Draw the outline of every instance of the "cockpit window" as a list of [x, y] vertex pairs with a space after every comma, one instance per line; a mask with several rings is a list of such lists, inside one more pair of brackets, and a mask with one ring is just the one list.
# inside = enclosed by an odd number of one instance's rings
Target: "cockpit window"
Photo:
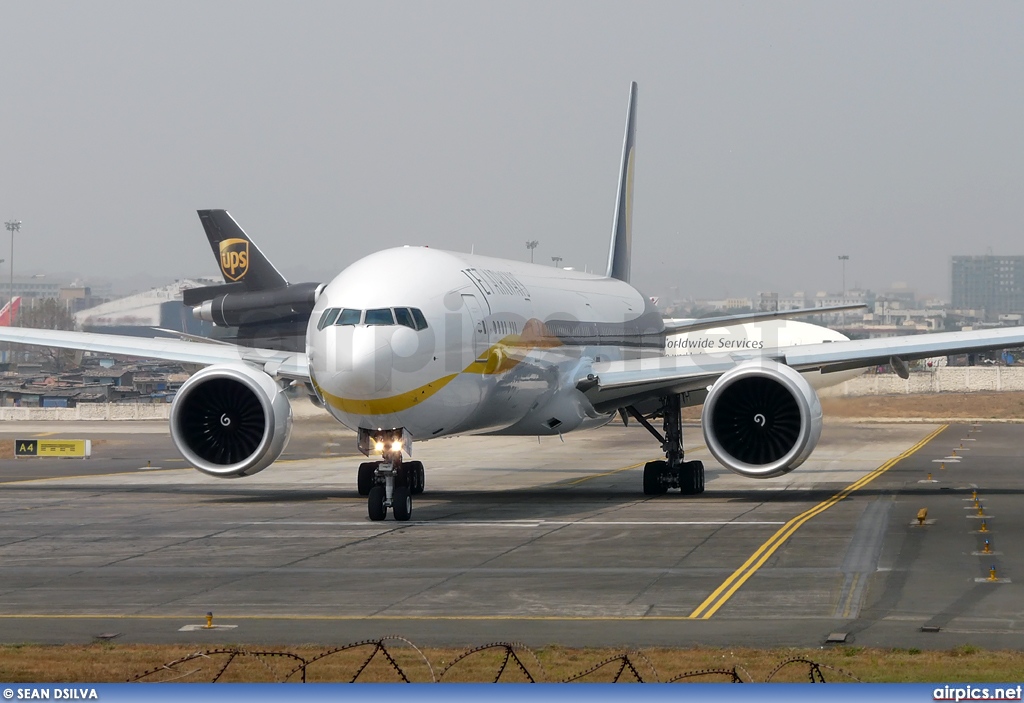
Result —
[[360, 323], [362, 315], [362, 311], [353, 309], [343, 309], [337, 320], [337, 325], [357, 325]]
[[390, 308], [384, 308], [382, 309], [371, 309], [366, 311], [365, 320], [365, 325], [395, 325], [394, 317]]
[[327, 326], [333, 325], [335, 320], [338, 316], [340, 310], [336, 308], [329, 308], [324, 311], [318, 323], [318, 330], [322, 330]]
[[426, 329], [428, 325], [426, 320], [423, 314], [420, 309], [415, 308], [411, 308], [411, 313], [413, 317], [416, 324], [415, 329], [420, 330]]
[[394, 311], [397, 324], [405, 326], [415, 330], [416, 329], [416, 325], [412, 315], [408, 308], [394, 308]]
[[366, 310], [331, 308], [324, 310], [318, 322], [318, 330], [322, 330], [331, 325], [357, 325], [361, 323], [374, 326], [402, 325], [418, 331], [428, 328], [427, 322], [422, 312], [416, 308], [403, 308], [386, 308]]

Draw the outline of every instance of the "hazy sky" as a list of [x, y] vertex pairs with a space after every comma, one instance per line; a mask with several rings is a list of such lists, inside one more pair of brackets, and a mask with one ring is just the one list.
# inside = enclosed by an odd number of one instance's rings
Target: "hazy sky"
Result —
[[[948, 294], [951, 254], [1024, 254], [1024, 4], [1017, 2], [598, 3], [588, 2], [42, 2], [0, 3], [0, 218], [24, 220], [16, 251], [16, 273], [77, 270], [87, 275], [116, 278], [142, 272], [169, 279], [216, 271], [195, 209], [227, 207], [290, 280], [318, 279], [381, 247], [418, 244], [524, 259], [526, 239], [539, 239], [538, 262], [562, 255], [563, 265], [605, 267], [629, 81], [640, 83], [634, 223], [634, 282], [709, 297], [778, 290], [841, 288], [838, 254], [849, 254], [847, 283], [879, 288], [904, 280], [924, 293]], [[6, 233], [0, 229], [0, 257], [8, 258]]]

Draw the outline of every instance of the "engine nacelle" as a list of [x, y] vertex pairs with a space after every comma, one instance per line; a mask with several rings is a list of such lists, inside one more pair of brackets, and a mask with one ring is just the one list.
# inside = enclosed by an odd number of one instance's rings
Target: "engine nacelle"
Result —
[[202, 473], [221, 478], [232, 478], [252, 475], [267, 467], [281, 455], [289, 439], [292, 419], [290, 403], [280, 387], [269, 375], [242, 365], [215, 365], [203, 369], [191, 377], [177, 393], [171, 409], [170, 428], [172, 439], [184, 458]]
[[811, 453], [819, 440], [822, 427], [822, 409], [816, 393], [807, 381], [796, 371], [789, 367], [770, 360], [745, 362], [720, 377], [709, 392], [702, 413], [703, 432], [707, 448], [723, 466], [743, 476], [753, 478], [770, 478], [785, 474], [799, 466]]
[[[321, 283], [297, 283], [286, 287], [267, 290], [232, 292], [217, 295], [193, 307], [193, 317], [225, 327], [261, 324], [291, 319], [297, 316], [307, 319], [324, 287]], [[203, 289], [191, 289], [196, 292], [190, 298], [198, 297]], [[217, 285], [218, 291], [223, 288]]]

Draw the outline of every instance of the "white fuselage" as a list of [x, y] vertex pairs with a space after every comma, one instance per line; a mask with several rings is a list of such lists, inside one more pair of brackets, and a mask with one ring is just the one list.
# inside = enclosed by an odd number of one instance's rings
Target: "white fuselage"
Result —
[[[624, 281], [552, 267], [417, 247], [404, 247], [378, 252], [353, 263], [324, 288], [311, 315], [306, 342], [311, 379], [319, 398], [335, 418], [351, 429], [405, 429], [418, 440], [467, 433], [536, 435], [560, 433], [606, 423], [612, 415], [597, 412], [575, 385], [595, 363], [666, 354], [663, 318], [643, 295]], [[424, 324], [409, 324], [413, 313], [420, 313]], [[838, 334], [812, 325], [803, 325], [833, 336]]]
[[[727, 355], [738, 350], [757, 350], [813, 344], [848, 341], [848, 337], [839, 332], [822, 326], [796, 320], [781, 319], [735, 325], [667, 336], [664, 352], [671, 356], [702, 355]], [[863, 373], [863, 368], [823, 374], [815, 370], [801, 373], [816, 390], [839, 384]]]

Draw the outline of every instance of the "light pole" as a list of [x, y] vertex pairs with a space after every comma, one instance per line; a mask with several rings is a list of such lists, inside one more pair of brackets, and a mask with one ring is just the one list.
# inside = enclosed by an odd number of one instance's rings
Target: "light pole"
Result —
[[844, 254], [838, 256], [838, 260], [841, 262], [842, 268], [842, 291], [843, 297], [845, 300], [846, 291], [845, 278], [845, 274], [846, 262], [850, 259], [849, 255]]
[[555, 267], [558, 267], [563, 258], [559, 256], [553, 256], [551, 258]]
[[[846, 291], [845, 276], [846, 262], [850, 259], [849, 255], [844, 254], [838, 256], [838, 260], [841, 262], [842, 270], [842, 300], [841, 304], [846, 304]], [[845, 310], [841, 314], [841, 325], [845, 328]]]
[[526, 247], [530, 252], [531, 259], [531, 263], [534, 263], [534, 251], [537, 247], [540, 241], [537, 240], [527, 240], [526, 243]]
[[11, 234], [10, 278], [9, 299], [9, 319], [8, 326], [13, 326], [13, 288], [14, 254], [14, 236], [16, 232], [19, 232], [22, 222], [18, 220], [5, 221], [5, 227]]

